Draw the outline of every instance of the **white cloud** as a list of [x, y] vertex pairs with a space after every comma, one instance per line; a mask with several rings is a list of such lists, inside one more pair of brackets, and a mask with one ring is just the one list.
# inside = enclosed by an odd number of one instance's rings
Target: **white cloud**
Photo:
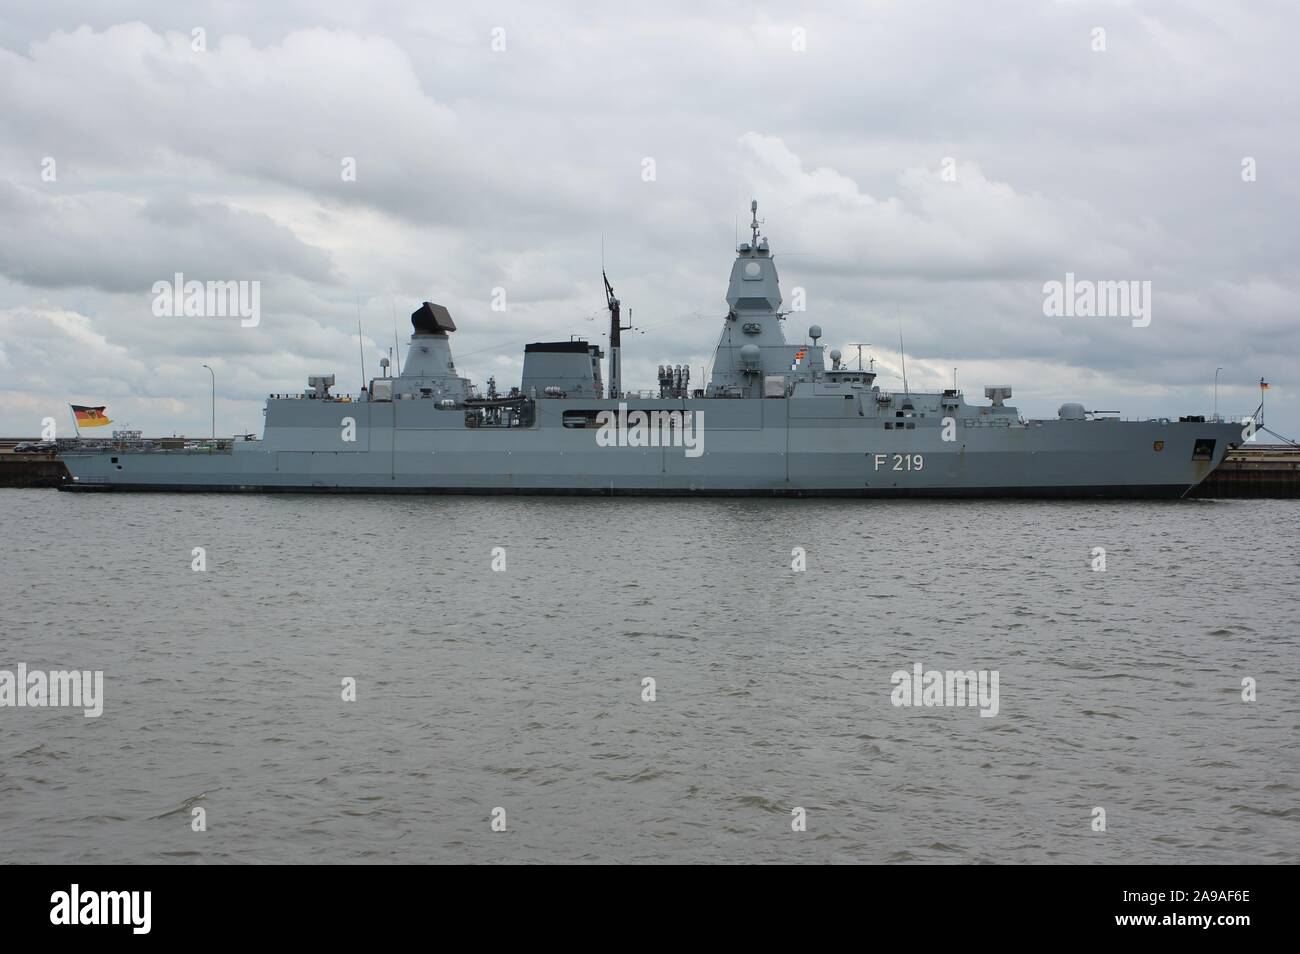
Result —
[[[1270, 376], [1281, 406], [1299, 358], [1295, 163], [1298, 153], [1288, 8], [1228, 12], [1209, 2], [1157, 9], [1077, 4], [1015, 4], [996, 17], [974, 4], [755, 6], [744, 17], [670, 1], [619, 11], [507, 4], [486, 14], [409, 5], [315, 4], [303, 7], [196, 5], [179, 24], [170, 4], [140, 2], [130, 24], [94, 4], [18, 12], [0, 27], [0, 432], [27, 431], [33, 402], [113, 399], [147, 430], [207, 429], [206, 361], [217, 369], [220, 415], [257, 425], [263, 395], [301, 387], [306, 374], [333, 369], [348, 383], [356, 377], [358, 296], [372, 367], [420, 299], [447, 302], [461, 326], [454, 343], [461, 371], [508, 386], [524, 341], [601, 333], [600, 253], [642, 333], [629, 337], [624, 369], [633, 386], [651, 386], [656, 363], [705, 364], [716, 338], [735, 225], [756, 195], [788, 289], [807, 287], [810, 311], [787, 319], [791, 338], [818, 322], [832, 344], [907, 336], [910, 368], [943, 380], [953, 363], [1013, 383], [1043, 414], [1062, 400], [1164, 402], [1165, 413], [1200, 410], [1215, 366], [1225, 366], [1225, 390]], [[264, 320], [258, 329], [151, 318], [148, 287], [178, 270], [197, 278], [262, 279]], [[1151, 328], [1043, 318], [1041, 283], [1069, 272], [1102, 279], [1151, 279], [1157, 300]], [[1089, 29], [1103, 13], [1110, 34], [1107, 54], [1088, 50]], [[1258, 158], [1259, 181], [1240, 181], [1241, 156]], [[190, 25], [207, 28], [208, 52], [190, 49]], [[508, 51], [490, 51], [490, 28], [505, 25]], [[495, 285], [507, 288], [508, 313], [487, 307]], [[807, 29], [807, 53], [790, 50], [791, 27]], [[642, 157], [656, 158], [658, 181], [641, 181]], [[357, 181], [341, 181], [342, 157], [356, 158]], [[939, 176], [943, 156], [956, 158], [957, 182]], [[57, 181], [40, 179], [45, 156], [57, 159]]]

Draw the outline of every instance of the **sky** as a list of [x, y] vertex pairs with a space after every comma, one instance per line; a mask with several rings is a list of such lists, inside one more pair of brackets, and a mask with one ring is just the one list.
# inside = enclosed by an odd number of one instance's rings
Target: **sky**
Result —
[[[1267, 379], [1267, 425], [1300, 440], [1300, 186], [1300, 71], [1295, 54], [1300, 8], [1290, 2], [1168, 2], [628, 3], [44, 2], [0, 6], [0, 436], [36, 436], [47, 416], [69, 431], [68, 403], [106, 406], [113, 422], [155, 435], [208, 433], [214, 381], [218, 433], [260, 433], [266, 394], [303, 390], [308, 374], [335, 373], [340, 391], [354, 393], [395, 345], [403, 355], [412, 311], [425, 299], [448, 305], [459, 329], [451, 340], [459, 371], [479, 383], [518, 384], [525, 342], [607, 334], [601, 261], [637, 330], [624, 336], [624, 385], [653, 389], [657, 364], [689, 364], [697, 385], [719, 337], [734, 246], [756, 198], [789, 306], [796, 286], [807, 308], [785, 318], [787, 339], [802, 340], [813, 323], [854, 362], [861, 342], [887, 389], [900, 389], [900, 334], [912, 390], [958, 386], [978, 402], [986, 385], [1010, 385], [1023, 415], [1052, 418], [1067, 400], [1141, 419], [1213, 412], [1234, 416], [1252, 413]], [[1045, 288], [1069, 275], [1082, 282], [1135, 282], [1150, 289], [1148, 319], [1047, 315]], [[154, 283], [184, 280], [259, 283], [259, 321], [159, 312]]]

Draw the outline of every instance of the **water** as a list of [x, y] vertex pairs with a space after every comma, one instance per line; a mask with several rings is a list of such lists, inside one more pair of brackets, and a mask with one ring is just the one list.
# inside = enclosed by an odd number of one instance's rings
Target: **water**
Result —
[[[1300, 553], [1300, 502], [1206, 501], [1175, 503], [890, 502], [57, 494], [52, 491], [1, 492], [0, 669], [104, 669], [105, 714], [89, 720], [77, 709], [0, 708], [0, 860], [8, 862], [1156, 862], [1293, 863], [1300, 859], [1296, 584]], [[999, 671], [999, 710], [893, 707], [890, 674], [919, 662], [926, 668]], [[791, 572], [793, 547], [806, 547], [808, 571]], [[206, 547], [207, 572], [191, 571], [192, 547]], [[791, 831], [793, 807], [807, 809], [807, 832]], [[1242, 701], [1242, 678], [1257, 679], [1258, 701]], [[1106, 547], [1107, 570], [1089, 569], [1094, 546]], [[207, 831], [191, 831], [192, 807], [205, 808]], [[506, 571], [492, 572], [492, 547], [505, 547]], [[341, 700], [343, 678], [357, 679], [357, 701]], [[505, 808], [507, 831], [491, 831], [490, 812]], [[642, 678], [656, 680], [656, 701], [642, 701]], [[1106, 832], [1092, 831], [1094, 807], [1106, 810]]]

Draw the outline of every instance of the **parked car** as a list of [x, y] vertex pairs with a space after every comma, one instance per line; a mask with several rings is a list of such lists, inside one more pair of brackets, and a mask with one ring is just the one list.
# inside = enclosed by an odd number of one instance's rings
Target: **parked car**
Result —
[[33, 453], [37, 452], [37, 442], [25, 441], [17, 444], [13, 449], [15, 453]]

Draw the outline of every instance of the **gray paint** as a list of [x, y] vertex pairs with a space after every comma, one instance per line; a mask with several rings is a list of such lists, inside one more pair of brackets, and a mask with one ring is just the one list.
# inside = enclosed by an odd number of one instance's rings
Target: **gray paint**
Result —
[[[821, 345], [790, 345], [783, 335], [779, 278], [766, 239], [759, 240], [755, 223], [753, 240], [739, 246], [727, 293], [728, 308], [705, 398], [614, 400], [582, 396], [545, 397], [549, 373], [572, 385], [566, 361], [549, 356], [531, 365], [526, 396], [536, 387], [535, 413], [530, 427], [467, 427], [466, 416], [477, 406], [469, 381], [456, 375], [447, 334], [413, 334], [402, 374], [369, 392], [379, 398], [358, 402], [303, 397], [268, 399], [263, 440], [236, 442], [228, 454], [186, 451], [67, 453], [63, 456], [78, 487], [142, 490], [463, 492], [907, 496], [1182, 496], [1210, 473], [1242, 435], [1238, 423], [1066, 419], [1024, 421], [1009, 404], [971, 405], [959, 393], [882, 393], [871, 372], [826, 365]], [[598, 446], [596, 428], [564, 426], [589, 413], [619, 409], [702, 413], [703, 453], [690, 457], [681, 446]], [[1193, 460], [1194, 445], [1206, 439], [1216, 442], [1208, 459]], [[942, 440], [944, 417], [952, 418], [955, 440]], [[343, 440], [348, 418], [355, 421], [355, 441]]]

